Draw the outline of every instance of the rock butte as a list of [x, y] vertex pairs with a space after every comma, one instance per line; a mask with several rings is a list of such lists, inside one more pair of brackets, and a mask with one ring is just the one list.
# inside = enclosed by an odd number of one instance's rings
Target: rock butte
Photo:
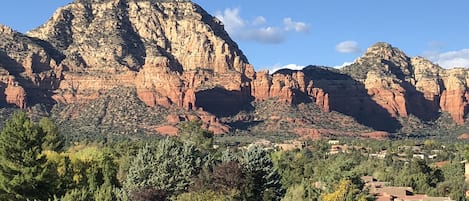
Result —
[[[467, 69], [444, 69], [420, 57], [410, 58], [397, 48], [385, 43], [378, 43], [369, 48], [366, 53], [352, 64], [338, 70], [324, 67], [310, 66], [300, 71], [283, 69], [270, 75], [267, 71], [256, 72], [243, 53], [227, 34], [222, 23], [194, 3], [182, 1], [103, 0], [93, 1], [78, 0], [57, 10], [50, 20], [43, 25], [25, 34], [20, 33], [0, 24], [0, 103], [25, 108], [38, 103], [50, 104], [86, 102], [97, 98], [105, 91], [118, 86], [134, 87], [140, 99], [149, 106], [176, 107], [197, 111], [198, 118], [205, 122], [205, 126], [216, 133], [227, 133], [230, 128], [213, 115], [220, 111], [241, 108], [252, 101], [263, 101], [272, 99], [292, 105], [312, 101], [326, 112], [337, 111], [354, 117], [360, 122], [367, 122], [377, 130], [385, 130], [389, 119], [412, 115], [424, 120], [434, 120], [440, 112], [448, 112], [456, 123], [463, 125], [469, 98], [467, 81], [469, 77]], [[177, 132], [173, 126], [188, 117], [171, 116], [167, 118], [170, 125], [156, 129], [169, 134]], [[298, 129], [299, 134], [319, 135], [318, 130]]]

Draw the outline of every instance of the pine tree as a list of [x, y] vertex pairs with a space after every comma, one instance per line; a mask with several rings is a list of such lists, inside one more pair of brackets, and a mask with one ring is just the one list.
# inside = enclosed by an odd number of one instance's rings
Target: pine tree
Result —
[[59, 133], [58, 128], [51, 119], [47, 118], [42, 118], [39, 122], [40, 127], [44, 133], [44, 141], [42, 146], [43, 150], [58, 151], [62, 148], [62, 142], [59, 137]]
[[6, 124], [0, 135], [0, 200], [15, 200], [38, 199], [43, 200], [52, 197], [56, 180], [56, 176], [57, 172], [52, 163], [48, 162], [42, 153], [45, 134], [42, 129], [27, 117], [25, 113], [21, 112], [16, 112], [11, 119], [7, 120]]

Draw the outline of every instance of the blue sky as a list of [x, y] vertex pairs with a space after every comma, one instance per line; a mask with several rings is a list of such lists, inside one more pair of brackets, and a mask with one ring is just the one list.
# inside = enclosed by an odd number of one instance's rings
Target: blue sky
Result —
[[[225, 0], [193, 0], [210, 13], [222, 19], [227, 30], [240, 47], [257, 70], [264, 69], [272, 69], [286, 66], [296, 68], [311, 64], [331, 66], [339, 66], [347, 62], [351, 62], [362, 54], [366, 48], [379, 41], [387, 42], [402, 50], [410, 56], [423, 56], [447, 68], [458, 66], [469, 67], [469, 11], [469, 1], [463, 0], [443, 1], [439, 0], [401, 0], [387, 1], [365, 0], [348, 1], [338, 0], [319, 1], [299, 0], [279, 1], [284, 3], [269, 0], [239, 0], [235, 1]], [[0, 8], [0, 23], [7, 25], [21, 32], [25, 32], [45, 22], [57, 8], [71, 2], [71, 0], [40, 1], [33, 0], [2, 1]]]

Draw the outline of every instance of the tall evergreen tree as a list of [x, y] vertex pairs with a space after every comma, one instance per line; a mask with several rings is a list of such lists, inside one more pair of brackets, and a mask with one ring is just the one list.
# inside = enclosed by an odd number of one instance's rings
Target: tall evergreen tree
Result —
[[281, 200], [285, 193], [285, 190], [282, 188], [281, 177], [280, 175], [274, 167], [270, 157], [268, 153], [262, 148], [258, 146], [250, 146], [247, 151], [243, 152], [241, 156], [240, 161], [245, 170], [246, 178], [246, 182], [244, 192], [245, 193], [244, 198], [248, 200]]
[[51, 119], [47, 118], [42, 118], [39, 122], [40, 127], [44, 133], [44, 141], [42, 146], [43, 150], [59, 151], [62, 147], [63, 143], [61, 139], [60, 141], [58, 128]]
[[45, 134], [39, 126], [35, 124], [32, 120], [28, 118], [24, 112], [16, 112], [11, 119], [7, 120], [6, 124], [0, 135], [0, 200], [16, 200], [37, 199], [44, 200], [52, 196], [54, 189], [57, 172], [53, 164], [48, 162], [42, 153]]

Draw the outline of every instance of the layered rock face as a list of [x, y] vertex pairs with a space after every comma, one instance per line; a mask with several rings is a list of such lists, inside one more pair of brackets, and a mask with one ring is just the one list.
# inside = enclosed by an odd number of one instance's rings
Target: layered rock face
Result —
[[352, 65], [344, 67], [341, 71], [348, 74], [363, 83], [368, 93], [374, 101], [387, 111], [393, 117], [405, 117], [411, 114], [423, 120], [434, 120], [441, 111], [449, 112], [455, 121], [460, 124], [464, 123], [464, 117], [466, 113], [467, 100], [467, 96], [466, 92], [468, 88], [466, 83], [467, 77], [467, 70], [463, 69], [456, 69], [446, 70], [421, 57], [410, 58], [401, 51], [385, 43], [378, 43], [368, 49], [364, 55], [356, 60]]
[[204, 121], [207, 128], [217, 133], [227, 132], [228, 127], [220, 123], [216, 117], [211, 114], [197, 109], [202, 108], [213, 113], [226, 107], [241, 106], [253, 100], [250, 93], [250, 82], [254, 75], [254, 70], [242, 52], [226, 33], [221, 22], [196, 5], [188, 1], [120, 0], [78, 0], [57, 10], [48, 22], [25, 35], [14, 31], [6, 26], [0, 26], [0, 105], [15, 105], [22, 109], [40, 102], [49, 105], [57, 103], [86, 103], [96, 99], [115, 87], [129, 87], [137, 89], [137, 96], [148, 106], [181, 107], [198, 111], [198, 117]]
[[[316, 66], [309, 66], [300, 71], [282, 70], [275, 72], [272, 76], [272, 82], [262, 81], [263, 85], [260, 84], [258, 78], [252, 83], [253, 95], [259, 100], [276, 97], [285, 102], [294, 104], [314, 102], [318, 106], [324, 111], [328, 112], [333, 110], [353, 117], [360, 123], [378, 130], [395, 130], [399, 129], [397, 120], [391, 117], [389, 113], [370, 96], [364, 84], [348, 75], [340, 72], [336, 69]], [[270, 89], [268, 90], [258, 90], [259, 86], [264, 86], [260, 89]], [[266, 88], [263, 83], [271, 83]], [[274, 84], [276, 79], [279, 84]], [[274, 90], [279, 88], [283, 90]]]
[[443, 85], [444, 89], [440, 97], [440, 106], [442, 110], [450, 113], [452, 117], [457, 123], [462, 124], [464, 123], [464, 118], [468, 111], [469, 95], [468, 89], [469, 89], [468, 83], [469, 75], [467, 69], [452, 69], [446, 71], [442, 80]]
[[28, 33], [29, 36], [40, 38], [49, 41], [56, 47], [68, 55], [74, 55], [65, 59], [63, 64], [72, 70], [82, 66], [93, 68], [103, 71], [108, 70], [113, 71], [126, 70], [121, 68], [127, 68], [137, 70], [145, 65], [157, 67], [165, 62], [169, 62], [170, 66], [160, 66], [179, 71], [186, 71], [198, 68], [206, 68], [220, 73], [234, 70], [243, 73], [247, 70], [251, 70], [246, 58], [224, 31], [222, 24], [215, 18], [211, 16], [198, 6], [188, 1], [152, 1], [130, 0], [103, 0], [99, 1], [77, 1], [58, 10], [46, 24]]
[[[262, 101], [273, 98], [278, 99], [278, 101], [284, 102], [290, 104], [295, 104], [297, 103], [314, 101], [319, 106], [328, 112], [329, 110], [329, 95], [315, 85], [315, 81], [311, 77], [305, 76], [305, 71], [309, 71], [307, 67], [304, 71], [299, 71], [283, 70], [270, 75], [268, 71], [263, 71], [257, 72], [254, 79], [251, 84], [251, 92], [256, 101]], [[310, 66], [310, 70], [316, 68], [320, 69], [322, 68]]]
[[[60, 64], [64, 74], [56, 93], [54, 99], [60, 102], [86, 101], [95, 98], [104, 90], [118, 86], [136, 86], [139, 96], [147, 104], [153, 106], [157, 104], [165, 106], [174, 105], [189, 109], [197, 107], [195, 98], [198, 91], [213, 88], [217, 86], [229, 91], [245, 92], [254, 71], [243, 54], [225, 32], [222, 23], [191, 2], [181, 1], [102, 0], [98, 1], [75, 1], [75, 2], [59, 9], [47, 23], [26, 35], [48, 41], [66, 57]], [[249, 94], [243, 94], [240, 103], [246, 102]]]
[[52, 55], [56, 52], [47, 48], [47, 42], [41, 41], [27, 37], [22, 34], [17, 32], [6, 26], [0, 25], [0, 102], [4, 104], [12, 104], [25, 109], [29, 103], [48, 102], [46, 94], [51, 90], [55, 89], [58, 85], [59, 80], [62, 75], [62, 69], [57, 64], [61, 58], [60, 54]]
[[354, 63], [339, 70], [328, 68], [309, 66], [300, 71], [281, 70], [270, 76], [267, 72], [258, 72], [252, 84], [252, 93], [256, 100], [261, 101], [270, 98], [277, 98], [281, 101], [289, 103], [308, 102], [314, 102], [326, 111], [334, 110], [354, 117], [358, 122], [379, 130], [396, 131], [402, 127], [396, 118], [412, 115], [424, 121], [436, 120], [441, 112], [449, 112], [456, 123], [463, 124], [467, 109], [469, 95], [467, 81], [469, 72], [465, 69], [456, 69], [446, 70], [421, 57], [410, 58], [400, 50], [386, 43], [379, 42], [369, 48], [362, 57], [358, 58]]
[[[37, 103], [52, 105], [59, 103], [83, 105], [96, 100], [117, 87], [135, 88], [137, 97], [148, 106], [178, 107], [188, 110], [204, 122], [205, 127], [217, 133], [227, 132], [231, 128], [223, 124], [221, 117], [233, 117], [241, 111], [253, 111], [251, 101], [262, 102], [275, 100], [288, 105], [315, 104], [325, 112], [336, 111], [352, 117], [359, 123], [377, 130], [397, 131], [401, 128], [397, 117], [415, 116], [422, 120], [429, 121], [436, 119], [441, 112], [448, 112], [457, 123], [462, 124], [467, 113], [469, 98], [468, 88], [469, 72], [465, 69], [446, 70], [420, 57], [410, 58], [397, 48], [385, 43], [378, 43], [369, 48], [366, 53], [352, 64], [341, 69], [313, 66], [309, 66], [300, 71], [283, 69], [270, 75], [267, 71], [255, 72], [245, 56], [224, 30], [222, 23], [195, 4], [188, 1], [120, 0], [78, 0], [58, 10], [48, 22], [24, 35], [0, 24], [0, 104], [26, 108]], [[169, 134], [177, 132], [175, 118], [167, 118], [170, 123], [150, 129]], [[300, 119], [289, 123], [306, 128], [308, 123]], [[189, 120], [193, 117], [187, 114], [178, 114], [177, 119]], [[302, 119], [309, 119], [303, 114]]]

